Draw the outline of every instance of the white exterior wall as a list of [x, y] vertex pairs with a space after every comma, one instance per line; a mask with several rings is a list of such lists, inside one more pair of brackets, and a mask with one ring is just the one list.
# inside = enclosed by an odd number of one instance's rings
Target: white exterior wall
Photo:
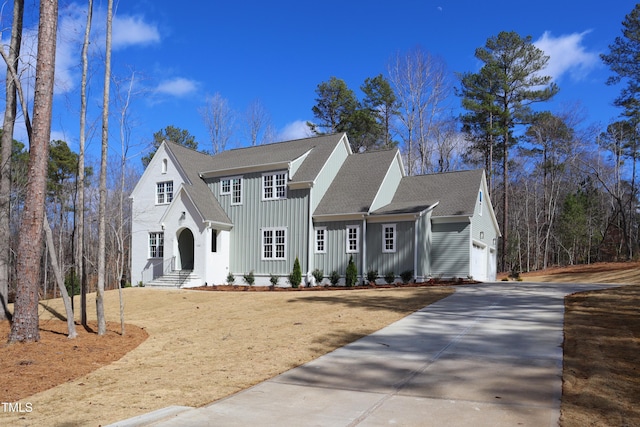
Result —
[[[156, 205], [156, 182], [173, 181], [174, 193], [185, 180], [162, 145], [152, 159], [140, 180], [134, 189], [131, 196], [132, 202], [132, 220], [131, 264], [132, 284], [136, 285], [141, 281], [145, 283], [162, 274], [164, 259], [149, 259], [149, 232], [162, 232], [161, 218], [165, 213], [169, 204]], [[166, 171], [163, 171], [163, 162], [166, 158], [167, 164]], [[165, 236], [165, 260], [167, 245]]]

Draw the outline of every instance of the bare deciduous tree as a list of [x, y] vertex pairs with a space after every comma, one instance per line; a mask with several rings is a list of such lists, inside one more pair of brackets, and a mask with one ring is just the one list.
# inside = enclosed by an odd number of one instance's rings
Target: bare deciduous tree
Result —
[[229, 105], [228, 101], [217, 93], [207, 99], [205, 106], [199, 109], [202, 118], [207, 128], [212, 146], [212, 154], [214, 155], [225, 150], [228, 143], [233, 133], [234, 119], [234, 114]]

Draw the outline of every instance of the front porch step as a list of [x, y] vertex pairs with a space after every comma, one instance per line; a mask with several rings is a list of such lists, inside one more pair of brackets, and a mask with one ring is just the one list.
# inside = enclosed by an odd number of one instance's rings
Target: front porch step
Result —
[[198, 286], [202, 279], [196, 274], [190, 271], [172, 271], [156, 278], [153, 280], [145, 284], [146, 287], [171, 288], [179, 288], [191, 286]]

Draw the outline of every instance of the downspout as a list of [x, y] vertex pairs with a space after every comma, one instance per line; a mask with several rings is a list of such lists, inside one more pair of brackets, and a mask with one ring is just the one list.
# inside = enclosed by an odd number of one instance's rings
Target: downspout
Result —
[[307, 256], [307, 271], [306, 278], [308, 287], [311, 275], [312, 269], [312, 259], [314, 251], [314, 242], [315, 238], [313, 226], [312, 211], [313, 205], [312, 201], [313, 187], [309, 187], [308, 222], [308, 227], [307, 231], [308, 235], [307, 243], [308, 241]]
[[365, 276], [366, 260], [366, 256], [367, 244], [366, 246], [367, 238], [367, 230], [366, 223], [367, 225], [366, 218], [367, 214], [363, 214], [363, 220], [362, 251], [362, 258], [361, 256], [362, 264], [362, 269], [361, 274], [362, 279], [363, 281]]
[[415, 220], [414, 231], [414, 277], [417, 282], [418, 272], [418, 252], [419, 230], [418, 232], [419, 221], [420, 215], [418, 215]]

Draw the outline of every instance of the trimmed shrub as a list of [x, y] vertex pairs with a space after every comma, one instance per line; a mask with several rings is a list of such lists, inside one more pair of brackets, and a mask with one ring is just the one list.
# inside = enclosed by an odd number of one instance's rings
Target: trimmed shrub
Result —
[[277, 286], [279, 280], [279, 276], [272, 274], [270, 274], [270, 279], [269, 279], [272, 286]]
[[251, 286], [255, 283], [255, 279], [253, 271], [251, 271], [248, 273], [243, 275], [243, 278], [244, 282], [250, 286]]
[[322, 283], [324, 276], [323, 271], [316, 268], [312, 272], [312, 276], [313, 276], [315, 280], [317, 285], [319, 285]]
[[376, 270], [369, 270], [367, 273], [367, 280], [370, 284], [371, 283], [373, 282], [375, 285], [375, 282], [378, 277], [378, 271]]
[[345, 278], [345, 283], [347, 287], [351, 287], [355, 285], [357, 282], [357, 268], [353, 260], [353, 256], [351, 255], [347, 266]]
[[408, 270], [401, 273], [400, 274], [401, 280], [402, 280], [404, 284], [408, 284], [413, 278], [413, 270]]
[[332, 271], [329, 277], [330, 282], [333, 286], [337, 286], [340, 280], [340, 274], [335, 270], [333, 271]]
[[395, 273], [392, 271], [390, 271], [386, 273], [384, 277], [386, 283], [388, 284], [392, 284], [395, 282], [396, 278]]
[[298, 288], [301, 282], [302, 278], [302, 274], [300, 265], [298, 257], [296, 257], [294, 262], [293, 269], [292, 273], [288, 275], [289, 282], [293, 288]]
[[233, 273], [229, 272], [226, 278], [226, 280], [227, 284], [231, 285], [234, 284], [235, 280], [235, 275], [234, 277]]

